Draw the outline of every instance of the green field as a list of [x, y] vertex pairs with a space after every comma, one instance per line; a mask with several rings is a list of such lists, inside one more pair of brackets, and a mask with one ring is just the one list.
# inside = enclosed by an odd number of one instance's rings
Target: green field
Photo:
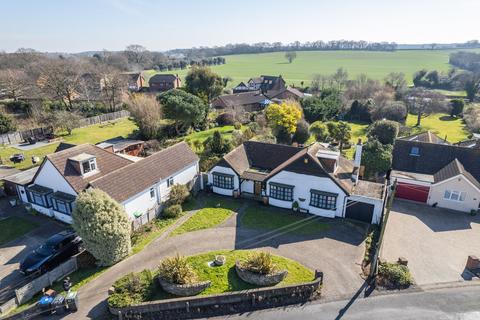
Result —
[[[284, 52], [257, 54], [232, 55], [226, 56], [226, 64], [211, 67], [222, 76], [229, 76], [234, 80], [227, 85], [231, 88], [241, 81], [247, 81], [252, 77], [259, 76], [263, 74], [272, 75], [282, 75], [289, 85], [299, 85], [303, 80], [306, 86], [315, 74], [331, 74], [341, 67], [348, 71], [350, 78], [354, 78], [361, 73], [365, 73], [371, 78], [382, 80], [389, 72], [404, 72], [410, 84], [415, 72], [421, 69], [435, 69], [441, 71], [447, 71], [451, 68], [448, 62], [449, 54], [458, 50], [401, 50], [392, 52], [344, 51], [297, 51], [297, 58], [290, 65], [284, 57]], [[164, 73], [177, 73], [183, 78], [188, 70], [173, 70]], [[154, 72], [148, 71], [147, 77]], [[473, 51], [480, 52], [479, 48]]]

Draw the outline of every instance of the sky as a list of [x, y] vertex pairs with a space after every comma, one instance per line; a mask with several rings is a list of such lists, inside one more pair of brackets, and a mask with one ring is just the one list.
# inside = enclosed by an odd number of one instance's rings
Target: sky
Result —
[[345, 39], [350, 40], [383, 41], [402, 43], [443, 43], [462, 42], [480, 38], [479, 20], [480, 0], [269, 0], [87, 0], [0, 0], [0, 50], [11, 52], [23, 47], [52, 52], [77, 52], [95, 50], [123, 50], [128, 44], [140, 44], [153, 51], [161, 51], [176, 48], [223, 45], [230, 43], [283, 42]]

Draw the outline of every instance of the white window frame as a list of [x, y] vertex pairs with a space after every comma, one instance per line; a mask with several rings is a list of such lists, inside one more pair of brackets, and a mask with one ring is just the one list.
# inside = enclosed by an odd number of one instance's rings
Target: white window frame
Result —
[[446, 189], [444, 192], [443, 199], [446, 200], [458, 202], [461, 202], [465, 201], [466, 197], [466, 192], [461, 191], [453, 190]]
[[171, 177], [167, 179], [167, 187], [169, 187], [169, 188], [173, 186], [174, 184], [174, 179], [175, 178]]
[[150, 192], [150, 198], [153, 199], [155, 198], [155, 192], [154, 188], [151, 188], [149, 192]]

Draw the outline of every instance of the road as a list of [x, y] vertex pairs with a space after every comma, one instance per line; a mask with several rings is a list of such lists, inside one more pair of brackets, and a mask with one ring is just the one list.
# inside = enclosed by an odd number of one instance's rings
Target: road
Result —
[[389, 294], [372, 296], [355, 300], [349, 300], [324, 303], [313, 303], [298, 307], [288, 307], [252, 312], [247, 314], [210, 318], [210, 320], [226, 319], [231, 320], [244, 319], [267, 320], [284, 320], [288, 319], [317, 320], [383, 320], [387, 319], [396, 320], [476, 320], [480, 319], [480, 286], [466, 286], [468, 287], [431, 290], [427, 291]]

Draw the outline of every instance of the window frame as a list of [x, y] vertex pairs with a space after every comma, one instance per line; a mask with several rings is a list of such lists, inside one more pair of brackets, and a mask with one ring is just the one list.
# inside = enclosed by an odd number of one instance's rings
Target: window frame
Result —
[[[410, 150], [410, 153], [408, 153], [412, 156], [420, 156], [420, 148], [417, 146], [412, 146]], [[413, 151], [415, 150], [416, 152]]]
[[167, 187], [169, 188], [173, 186], [174, 184], [174, 179], [173, 177], [169, 177], [167, 180]]
[[150, 199], [154, 199], [155, 197], [155, 190], [154, 188], [150, 188], [149, 192], [150, 194]]
[[234, 175], [226, 174], [217, 172], [213, 172], [212, 175], [212, 183], [214, 187], [227, 190], [233, 190], [234, 188]]
[[338, 194], [312, 189], [310, 191], [310, 200], [309, 205], [316, 208], [327, 210], [336, 211], [337, 209], [337, 204]]
[[[457, 202], [464, 202], [466, 198], [467, 193], [463, 191], [453, 190], [449, 189], [445, 189], [443, 196], [444, 201], [445, 200]], [[453, 198], [454, 194], [456, 197], [456, 199]], [[447, 194], [448, 192], [448, 196], [447, 198]]]
[[270, 184], [269, 182], [269, 196], [273, 199], [284, 201], [292, 202], [293, 200], [293, 191], [295, 186], [271, 182]]

